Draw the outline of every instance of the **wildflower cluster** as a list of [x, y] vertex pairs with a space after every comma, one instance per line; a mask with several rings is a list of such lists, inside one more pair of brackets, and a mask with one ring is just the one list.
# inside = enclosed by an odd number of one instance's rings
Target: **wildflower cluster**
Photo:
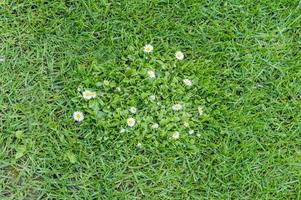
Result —
[[[124, 133], [128, 131], [126, 130], [132, 129], [137, 126], [141, 126], [144, 119], [145, 118], [147, 122], [147, 127], [154, 131], [168, 131], [170, 140], [177, 140], [181, 138], [181, 130], [163, 130], [166, 125], [164, 119], [156, 119], [156, 117], [150, 117], [147, 115], [152, 115], [151, 111], [146, 114], [147, 111], [143, 111], [144, 107], [139, 108], [139, 105], [132, 105], [127, 108], [126, 111], [122, 111], [123, 113], [127, 113], [127, 117], [125, 118], [125, 122], [120, 122], [118, 125], [120, 130], [119, 133]], [[186, 117], [191, 115], [185, 111], [185, 104], [181, 101], [171, 101], [168, 107], [162, 105], [162, 93], [154, 94], [149, 93], [148, 97], [149, 103], [155, 105], [156, 111], [153, 111], [160, 113], [163, 117], [169, 109], [175, 116], [181, 114]], [[80, 96], [82, 97], [83, 101], [89, 101], [89, 107], [95, 110], [98, 115], [104, 114], [105, 116], [106, 112], [100, 109], [98, 103], [93, 103], [94, 99], [102, 99], [102, 91], [98, 91], [86, 88], [84, 89], [79, 89]], [[168, 82], [164, 84], [161, 80], [162, 76], [159, 71], [157, 73], [156, 67], [153, 67], [144, 71], [147, 80], [151, 82], [158, 82], [162, 85], [159, 87], [168, 89]], [[183, 81], [176, 83], [179, 84], [188, 91], [193, 89], [194, 82], [186, 77], [181, 80]], [[85, 111], [75, 111], [73, 114], [73, 119], [77, 122], [81, 122], [85, 119], [84, 114], [88, 114], [92, 112], [84, 110]], [[154, 48], [151, 44], [144, 45], [143, 52], [146, 54], [154, 54]], [[187, 131], [187, 135], [193, 135], [196, 131], [192, 128], [191, 128], [188, 122], [184, 122], [182, 125]], [[179, 62], [184, 60], [184, 53], [181, 51], [176, 51], [175, 56], [175, 60]], [[121, 93], [127, 89], [120, 85], [114, 85], [114, 92]], [[108, 88], [113, 87], [109, 79], [104, 81], [100, 85]], [[199, 115], [203, 115], [203, 106], [198, 106], [195, 112], [199, 114]], [[142, 143], [138, 143], [137, 147], [142, 147]], [[164, 122], [161, 124], [162, 120]]]

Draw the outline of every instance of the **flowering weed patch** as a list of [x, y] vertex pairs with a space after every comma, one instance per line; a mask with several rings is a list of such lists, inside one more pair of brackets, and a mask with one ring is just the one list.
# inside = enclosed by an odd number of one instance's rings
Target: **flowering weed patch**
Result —
[[[133, 64], [129, 65], [118, 66], [110, 76], [103, 80], [96, 75], [91, 76], [91, 79], [84, 80], [90, 84], [81, 84], [77, 90], [78, 91], [77, 98], [73, 99], [78, 108], [89, 114], [90, 120], [87, 118], [87, 125], [93, 123], [100, 128], [109, 131], [111, 135], [121, 133], [117, 130], [122, 130], [128, 132], [128, 134], [138, 133], [133, 140], [140, 140], [139, 144], [144, 143], [152, 144], [148, 138], [155, 139], [164, 145], [167, 139], [171, 134], [173, 139], [179, 139], [179, 132], [174, 130], [181, 130], [187, 137], [188, 133], [187, 127], [197, 127], [200, 117], [204, 112], [198, 112], [199, 103], [203, 102], [200, 95], [198, 95], [201, 91], [201, 86], [196, 85], [192, 88], [192, 81], [188, 79], [184, 79], [178, 76], [194, 76], [188, 72], [184, 75], [173, 72], [182, 65], [171, 58], [164, 58], [168, 61], [165, 63], [154, 55], [145, 55], [133, 52], [131, 57]], [[74, 112], [73, 117], [76, 122], [82, 122], [84, 118], [82, 112]], [[148, 54], [153, 53], [154, 47], [149, 44], [144, 47], [144, 53]], [[176, 60], [183, 60], [184, 56], [183, 52], [177, 51], [176, 56]], [[183, 105], [175, 102], [184, 100], [187, 102], [184, 110]], [[134, 130], [126, 129], [126, 126], [133, 127], [137, 125]], [[196, 131], [189, 129], [190, 136]], [[103, 74], [110, 74], [110, 72], [104, 70]], [[155, 132], [149, 128], [159, 129]], [[81, 88], [93, 88], [94, 92], [88, 89]], [[150, 67], [157, 70], [148, 70]], [[127, 74], [130, 70], [133, 73]], [[185, 85], [190, 87], [185, 89]], [[182, 126], [186, 123], [186, 127]], [[135, 90], [131, 91], [133, 87]]]

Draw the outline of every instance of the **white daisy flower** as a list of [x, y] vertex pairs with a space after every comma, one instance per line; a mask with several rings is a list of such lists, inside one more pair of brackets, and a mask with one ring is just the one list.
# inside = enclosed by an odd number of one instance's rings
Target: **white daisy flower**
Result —
[[5, 57], [4, 56], [0, 56], [0, 62], [4, 62], [5, 61]]
[[146, 73], [149, 75], [149, 78], [156, 78], [155, 71], [154, 70], [150, 70]]
[[183, 108], [181, 104], [176, 104], [172, 106], [172, 109], [175, 111], [179, 111]]
[[127, 120], [127, 124], [129, 127], [133, 127], [135, 125], [136, 121], [134, 118], [128, 118]]
[[93, 98], [93, 95], [91, 91], [89, 90], [85, 90], [82, 94], [83, 98], [87, 100], [91, 100], [89, 99]]
[[149, 98], [149, 100], [154, 101], [156, 98], [156, 96], [154, 95], [150, 95]]
[[192, 86], [192, 81], [188, 79], [184, 79], [183, 82], [184, 84], [188, 86]]
[[135, 114], [137, 112], [137, 108], [136, 107], [132, 107], [129, 109], [132, 114]]
[[203, 115], [203, 108], [204, 107], [200, 106], [198, 108], [199, 115]]
[[82, 112], [78, 111], [77, 111], [73, 113], [73, 117], [75, 121], [80, 122], [84, 119], [84, 116]]
[[194, 130], [190, 129], [189, 132], [190, 135], [194, 134]]
[[145, 53], [149, 53], [153, 52], [153, 46], [149, 44], [148, 44], [144, 46], [144, 51]]
[[159, 124], [155, 123], [151, 125], [151, 128], [154, 129], [158, 129], [159, 128]]
[[139, 148], [143, 147], [142, 146], [142, 144], [141, 143], [137, 143], [136, 147]]
[[171, 137], [172, 139], [176, 140], [180, 138], [180, 133], [177, 131], [173, 133]]
[[185, 59], [184, 58], [184, 56], [183, 52], [179, 51], [178, 50], [175, 54], [176, 59], [181, 60]]

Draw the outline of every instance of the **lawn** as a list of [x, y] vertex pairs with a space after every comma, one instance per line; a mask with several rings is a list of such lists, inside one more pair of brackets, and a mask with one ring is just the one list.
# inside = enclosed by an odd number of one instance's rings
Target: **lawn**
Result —
[[301, 2], [297, 0], [226, 0], [118, 0], [1, 0], [0, 8], [0, 200], [67, 199], [224, 199], [301, 199]]

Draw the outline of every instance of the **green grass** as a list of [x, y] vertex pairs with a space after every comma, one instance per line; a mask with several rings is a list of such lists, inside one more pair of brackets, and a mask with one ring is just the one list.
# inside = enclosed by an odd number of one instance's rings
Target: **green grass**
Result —
[[[212, 1], [198, 0], [109, 1], [105, 0], [13, 0], [1, 0], [0, 5], [0, 55], [6, 58], [0, 65], [0, 199], [182, 199], [301, 199], [301, 16], [301, 3], [296, 0], [261, 1], [247, 0]], [[86, 102], [79, 94], [78, 87], [97, 91], [97, 98]], [[85, 113], [85, 120], [76, 124], [71, 116], [77, 109]], [[149, 43], [154, 46], [154, 52], [148, 56], [143, 52], [143, 46]], [[184, 61], [176, 61], [174, 54], [179, 49], [186, 55]], [[127, 117], [134, 117], [138, 123], [132, 128], [126, 126]], [[157, 79], [150, 80], [145, 72], [150, 69], [156, 70]], [[173, 112], [171, 106], [179, 101], [184, 107], [180, 112]], [[193, 87], [185, 87], [182, 82], [185, 77], [193, 81]], [[170, 136], [175, 131], [180, 132], [180, 139], [171, 141]], [[156, 131], [149, 127], [154, 122], [160, 123], [160, 128]], [[192, 136], [188, 134], [185, 122], [196, 132]], [[128, 111], [131, 106], [137, 107], [138, 112], [132, 115]], [[148, 96], [156, 93], [156, 102], [150, 102]], [[204, 114], [199, 116], [197, 106], [203, 106]], [[103, 85], [104, 80], [110, 81], [110, 85]], [[120, 133], [121, 128], [127, 129], [124, 133]], [[121, 92], [115, 90], [120, 86]]]

